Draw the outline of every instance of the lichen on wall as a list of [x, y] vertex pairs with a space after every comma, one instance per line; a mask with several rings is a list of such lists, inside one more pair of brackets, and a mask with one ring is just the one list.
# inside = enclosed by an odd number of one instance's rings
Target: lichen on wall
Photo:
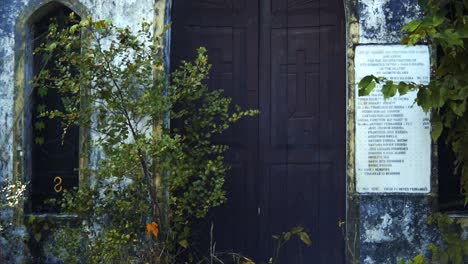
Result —
[[435, 228], [428, 225], [428, 217], [431, 212], [430, 198], [426, 196], [416, 195], [382, 195], [378, 196], [374, 195], [361, 195], [359, 215], [360, 221], [360, 253], [361, 263], [395, 264], [400, 259], [409, 260], [421, 253], [428, 253], [428, 245], [439, 240], [439, 235]]
[[416, 0], [360, 0], [358, 3], [358, 14], [360, 26], [360, 43], [399, 43], [402, 36], [401, 27], [420, 15], [421, 10]]

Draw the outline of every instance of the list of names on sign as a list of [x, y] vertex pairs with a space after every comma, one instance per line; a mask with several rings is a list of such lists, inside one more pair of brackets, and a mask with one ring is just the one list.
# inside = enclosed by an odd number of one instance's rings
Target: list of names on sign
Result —
[[[357, 191], [361, 193], [426, 193], [430, 192], [431, 152], [430, 123], [429, 114], [424, 113], [422, 109], [415, 104], [416, 92], [410, 92], [403, 96], [396, 95], [395, 97], [385, 100], [381, 91], [381, 86], [377, 86], [369, 96], [358, 96], [358, 89], [356, 84], [356, 98], [355, 102], [356, 110], [355, 150], [356, 164]], [[355, 60], [356, 83], [368, 75], [380, 76], [385, 77], [397, 83], [401, 81], [425, 84], [429, 83], [430, 73], [429, 48], [423, 45], [410, 47], [399, 45], [366, 45], [356, 47]]]

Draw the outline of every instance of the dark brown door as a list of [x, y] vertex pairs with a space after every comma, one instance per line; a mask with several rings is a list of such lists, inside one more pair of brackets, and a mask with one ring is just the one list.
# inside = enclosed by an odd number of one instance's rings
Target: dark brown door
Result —
[[314, 244], [310, 247], [305, 247], [296, 242], [290, 242], [283, 250], [282, 263], [344, 263], [344, 245], [343, 230], [338, 227], [338, 221], [344, 220], [345, 206], [345, 114], [346, 94], [345, 77], [344, 8], [340, 0], [174, 0], [171, 61], [175, 64], [182, 59], [193, 59], [197, 47], [204, 46], [208, 49], [209, 59], [213, 66], [209, 85], [213, 88], [223, 88], [228, 96], [233, 97], [234, 102], [248, 108], [258, 108], [262, 112], [258, 117], [243, 121], [227, 134], [224, 140], [232, 146], [228, 159], [233, 168], [227, 180], [228, 204], [216, 212], [215, 227], [218, 249], [233, 249], [253, 257], [259, 261], [265, 261], [274, 254], [275, 241], [270, 236], [286, 231], [297, 224], [309, 230]]

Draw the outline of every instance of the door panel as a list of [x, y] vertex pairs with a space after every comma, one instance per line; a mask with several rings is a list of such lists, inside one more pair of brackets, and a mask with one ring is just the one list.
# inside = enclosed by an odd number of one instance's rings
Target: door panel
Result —
[[[258, 2], [250, 0], [175, 0], [173, 8], [172, 52], [171, 59], [176, 66], [180, 60], [192, 60], [195, 56], [197, 47], [204, 46], [208, 51], [209, 62], [213, 65], [208, 83], [210, 89], [223, 89], [225, 94], [233, 99], [233, 103], [240, 105], [244, 108], [258, 109]], [[257, 197], [256, 186], [258, 166], [258, 117], [242, 120], [229, 130], [221, 139], [223, 143], [229, 144], [231, 148], [226, 158], [227, 162], [232, 166], [225, 183], [228, 203], [216, 210], [214, 220], [214, 231], [218, 250], [235, 248], [237, 252], [253, 255], [256, 251], [257, 231]]]
[[209, 60], [213, 65], [209, 84], [212, 89], [223, 88], [228, 96], [232, 97], [234, 102], [248, 108], [259, 108], [261, 112], [257, 118], [249, 118], [234, 126], [222, 140], [232, 146], [227, 158], [232, 167], [226, 183], [228, 203], [217, 211], [215, 219], [215, 228], [218, 250], [229, 249], [252, 256], [258, 261], [267, 261], [276, 245], [271, 236], [285, 231], [300, 224], [310, 231], [313, 247], [305, 247], [298, 242], [289, 242], [282, 253], [283, 263], [344, 263], [344, 247], [343, 230], [338, 228], [338, 221], [344, 220], [345, 204], [345, 107], [346, 100], [345, 71], [344, 15], [341, 1], [309, 0], [195, 0], [175, 0], [173, 13], [172, 64], [182, 59], [193, 59], [196, 47], [205, 46], [208, 50]]
[[264, 260], [273, 254], [272, 249], [276, 243], [270, 234], [278, 234], [297, 225], [301, 225], [310, 231], [314, 245], [307, 249], [301, 245], [292, 243], [287, 245], [282, 257], [284, 263], [344, 263], [344, 247], [343, 230], [339, 229], [338, 222], [344, 219], [345, 181], [345, 99], [346, 91], [344, 79], [345, 64], [344, 59], [344, 39], [342, 7], [338, 7], [338, 1], [274, 0], [261, 2], [261, 30], [260, 47], [270, 47], [260, 51], [260, 108], [262, 112], [260, 119], [260, 163], [261, 169], [259, 184], [263, 194], [258, 201], [262, 210], [260, 218], [260, 240], [265, 242], [260, 251]]

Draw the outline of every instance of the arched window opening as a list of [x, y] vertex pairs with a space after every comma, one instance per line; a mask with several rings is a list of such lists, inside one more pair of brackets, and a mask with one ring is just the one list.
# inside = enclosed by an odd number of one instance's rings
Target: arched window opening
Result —
[[[79, 126], [69, 127], [64, 137], [64, 128], [60, 119], [43, 117], [39, 114], [46, 110], [63, 110], [62, 96], [54, 89], [42, 87], [36, 87], [32, 93], [31, 104], [31, 111], [32, 115], [31, 122], [32, 147], [31, 164], [31, 212], [36, 213], [58, 213], [60, 207], [47, 202], [47, 200], [60, 198], [64, 190], [70, 190], [78, 186], [79, 180], [78, 170], [79, 164]], [[47, 41], [48, 28], [54, 20], [60, 29], [70, 26], [69, 16], [72, 10], [62, 5], [58, 5], [48, 10], [47, 14], [37, 20], [32, 25], [32, 51]], [[44, 54], [38, 53], [32, 57], [32, 72], [34, 77], [42, 70], [48, 70], [57, 75], [52, 66], [55, 58], [47, 58]]]

